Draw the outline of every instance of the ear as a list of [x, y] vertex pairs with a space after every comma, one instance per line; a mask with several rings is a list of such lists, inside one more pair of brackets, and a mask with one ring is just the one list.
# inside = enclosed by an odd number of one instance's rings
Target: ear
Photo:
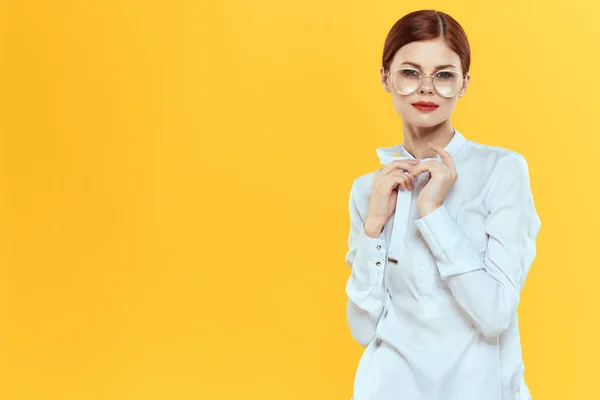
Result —
[[385, 92], [390, 93], [391, 93], [391, 90], [388, 84], [388, 75], [387, 75], [384, 67], [382, 65], [379, 70], [380, 70], [380, 80], [383, 88]]
[[468, 73], [465, 75], [464, 83], [462, 88], [458, 93], [458, 98], [460, 98], [464, 96], [465, 95], [468, 88], [468, 86], [470, 82], [471, 76], [470, 72], [466, 72]]

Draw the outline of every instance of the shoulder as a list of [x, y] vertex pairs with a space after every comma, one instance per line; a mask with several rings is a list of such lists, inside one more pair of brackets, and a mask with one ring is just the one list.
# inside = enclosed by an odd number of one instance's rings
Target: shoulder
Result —
[[469, 158], [487, 160], [496, 165], [500, 165], [507, 161], [510, 163], [526, 161], [523, 155], [515, 150], [503, 147], [485, 144], [469, 140], [467, 144], [469, 153]]
[[485, 207], [488, 211], [499, 207], [505, 207], [508, 202], [515, 201], [528, 191], [530, 191], [530, 180], [528, 163], [524, 155], [517, 151], [499, 146], [494, 146], [473, 142], [469, 146], [470, 153], [468, 158], [473, 164], [469, 165], [469, 170], [474, 171], [474, 174], [480, 177], [481, 181], [480, 191]]
[[524, 155], [515, 150], [499, 146], [495, 146], [481, 143], [469, 140], [467, 144], [467, 148], [468, 156], [466, 160], [467, 169], [478, 171], [491, 178], [499, 173], [516, 173], [521, 172], [528, 173], [528, 164]]

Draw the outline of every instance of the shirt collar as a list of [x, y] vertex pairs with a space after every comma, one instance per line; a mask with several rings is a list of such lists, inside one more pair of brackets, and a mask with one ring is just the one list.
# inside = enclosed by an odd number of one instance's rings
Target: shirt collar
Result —
[[[403, 143], [388, 147], [377, 148], [376, 151], [381, 164], [387, 164], [394, 160], [405, 159], [416, 159], [406, 149]], [[451, 141], [443, 148], [451, 154], [453, 161], [467, 140], [458, 130], [454, 129], [454, 133]], [[421, 159], [420, 161], [424, 161], [433, 160], [442, 161], [441, 156], [437, 155], [434, 157]]]

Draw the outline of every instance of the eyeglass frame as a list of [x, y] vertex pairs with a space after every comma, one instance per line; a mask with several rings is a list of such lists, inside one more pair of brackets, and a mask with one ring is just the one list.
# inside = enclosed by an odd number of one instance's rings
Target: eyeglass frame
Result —
[[[401, 66], [392, 71], [387, 70], [386, 75], [388, 76], [388, 80], [392, 75], [392, 74], [399, 70], [404, 69], [414, 70], [419, 72], [419, 76], [420, 80], [415, 90], [409, 93], [405, 94], [398, 91], [393, 84], [391, 85], [395, 90], [398, 94], [407, 96], [416, 92], [421, 86], [423, 82], [423, 77], [432, 77], [432, 86], [435, 92], [441, 96], [445, 98], [449, 98], [453, 97], [464, 88], [464, 81], [466, 78], [463, 74], [457, 71], [451, 70], [442, 70], [438, 71], [433, 74], [427, 74], [420, 70], [416, 68], [406, 67]], [[461, 86], [455, 93], [450, 96], [445, 96], [440, 93], [437, 89], [435, 85], [435, 75], [441, 72], [450, 72], [458, 74], [462, 77], [461, 82]]]

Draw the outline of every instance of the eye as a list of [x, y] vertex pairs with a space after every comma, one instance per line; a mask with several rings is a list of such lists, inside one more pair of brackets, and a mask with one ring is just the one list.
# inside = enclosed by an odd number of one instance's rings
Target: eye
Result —
[[408, 76], [418, 76], [419, 74], [420, 73], [416, 70], [412, 69], [403, 69], [402, 72], [403, 75]]
[[436, 76], [443, 79], [450, 79], [455, 77], [456, 75], [456, 74], [450, 71], [441, 71], [437, 73]]

